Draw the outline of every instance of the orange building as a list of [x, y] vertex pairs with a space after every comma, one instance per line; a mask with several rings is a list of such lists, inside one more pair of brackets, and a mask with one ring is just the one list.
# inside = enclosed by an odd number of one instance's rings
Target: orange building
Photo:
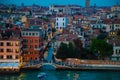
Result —
[[24, 62], [29, 61], [39, 61], [41, 55], [41, 51], [43, 44], [42, 46], [43, 42], [44, 32], [42, 29], [25, 29], [27, 30], [23, 30], [21, 33], [23, 40], [23, 49], [22, 47], [23, 51], [22, 55], [23, 57], [23, 61], [26, 61]]
[[21, 48], [22, 47], [21, 44], [21, 40], [17, 38], [13, 37], [12, 37], [8, 39], [0, 39], [0, 60], [9, 60], [7, 61], [12, 60], [18, 60], [19, 61], [20, 60]]
[[13, 37], [6, 38], [2, 38], [3, 36], [0, 38], [0, 72], [12, 72], [10, 73], [15, 72], [19, 72], [20, 68], [22, 64], [22, 60], [20, 54], [21, 56], [22, 51], [21, 50], [22, 45], [21, 44], [21, 40], [19, 38]]

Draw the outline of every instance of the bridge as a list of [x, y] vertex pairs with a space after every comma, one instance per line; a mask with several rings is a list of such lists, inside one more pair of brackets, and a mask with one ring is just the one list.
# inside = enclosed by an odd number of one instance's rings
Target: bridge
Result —
[[63, 63], [58, 63], [48, 62], [44, 63], [46, 62], [42, 63], [40, 63], [40, 69], [44, 69], [43, 70], [45, 69], [50, 70], [61, 69], [65, 69], [69, 68], [69, 66]]

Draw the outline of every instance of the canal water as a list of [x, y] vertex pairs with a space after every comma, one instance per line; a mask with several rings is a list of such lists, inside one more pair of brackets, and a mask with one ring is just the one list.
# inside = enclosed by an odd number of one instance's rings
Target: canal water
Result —
[[43, 79], [42, 80], [120, 80], [120, 72], [110, 71], [78, 71], [62, 70], [57, 70], [53, 71], [55, 70], [51, 71], [53, 70], [49, 71], [51, 70], [47, 71], [35, 70], [28, 71], [24, 70], [26, 71], [22, 71], [18, 74], [0, 74], [0, 80], [41, 80], [39, 79], [37, 77], [38, 73], [43, 72], [44, 72], [48, 75]]

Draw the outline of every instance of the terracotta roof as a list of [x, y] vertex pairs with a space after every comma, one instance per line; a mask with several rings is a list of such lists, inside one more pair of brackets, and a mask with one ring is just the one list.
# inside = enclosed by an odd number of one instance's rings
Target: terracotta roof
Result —
[[110, 24], [111, 23], [111, 19], [106, 19], [102, 21], [106, 24]]
[[96, 24], [97, 21], [95, 20], [91, 20], [90, 23], [92, 24]]
[[22, 39], [18, 37], [14, 36], [9, 37], [11, 38], [5, 39], [0, 38], [0, 41], [21, 41]]
[[59, 35], [58, 41], [70, 41], [78, 37], [78, 35], [76, 34], [64, 34], [60, 36]]
[[113, 24], [120, 24], [120, 19], [114, 19], [113, 22]]

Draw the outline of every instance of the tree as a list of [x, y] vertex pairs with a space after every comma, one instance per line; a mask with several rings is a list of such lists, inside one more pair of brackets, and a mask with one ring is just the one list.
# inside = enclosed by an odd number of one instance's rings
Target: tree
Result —
[[119, 35], [120, 37], [120, 30], [118, 30], [117, 35]]
[[98, 39], [104, 39], [108, 36], [106, 35], [108, 34], [102, 33], [98, 35], [97, 38]]
[[64, 60], [65, 59], [68, 57], [66, 55], [67, 51], [68, 47], [67, 49], [67, 44], [66, 44], [62, 42], [60, 45], [60, 46], [57, 51], [56, 57]]
[[75, 47], [72, 42], [69, 42], [69, 44], [63, 43], [60, 44], [60, 46], [57, 51], [56, 57], [61, 59], [72, 58], [77, 58], [78, 56], [77, 57]]
[[109, 44], [104, 40], [98, 39], [93, 39], [90, 45], [90, 50], [98, 56], [98, 58], [103, 59], [103, 58], [111, 56], [113, 52], [113, 50], [112, 52], [113, 48], [112, 50], [113, 46]]
[[54, 28], [52, 28], [52, 36], [56, 31], [56, 29]]
[[73, 41], [75, 45], [76, 57], [79, 58], [85, 58], [84, 54], [85, 52], [83, 46], [82, 41], [78, 39], [74, 39]]
[[67, 53], [69, 58], [73, 58], [76, 57], [75, 53], [76, 55], [74, 44], [73, 46], [72, 42], [69, 42], [68, 47], [68, 53]]

